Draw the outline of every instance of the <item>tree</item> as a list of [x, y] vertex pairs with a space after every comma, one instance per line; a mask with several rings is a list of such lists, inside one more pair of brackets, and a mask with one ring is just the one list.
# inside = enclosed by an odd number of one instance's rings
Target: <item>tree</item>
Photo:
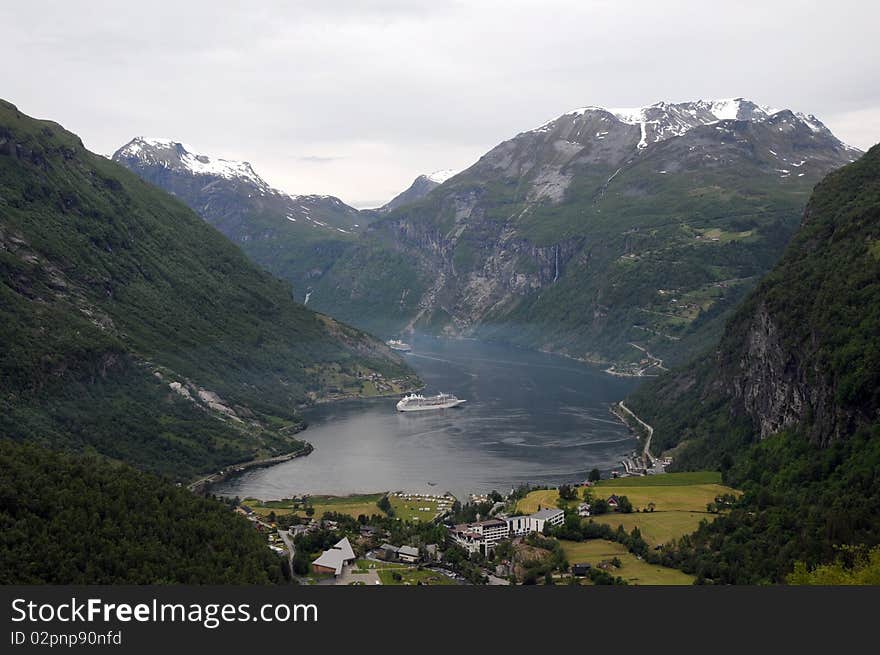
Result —
[[387, 495], [383, 495], [377, 502], [378, 508], [384, 512], [387, 516], [393, 516], [394, 514], [393, 508]]
[[555, 583], [553, 577], [552, 572], [548, 571], [545, 574], [544, 580], [544, 584], [548, 586], [553, 586]]
[[627, 496], [619, 496], [618, 501], [618, 511], [622, 513], [633, 513], [633, 507]]
[[609, 512], [609, 506], [606, 500], [600, 498], [593, 501], [591, 505], [591, 514], [596, 515], [601, 515]]
[[577, 498], [577, 490], [573, 487], [567, 484], [563, 484], [559, 486], [558, 491], [560, 499], [565, 501], [576, 500]]
[[588, 478], [589, 482], [597, 482], [601, 480], [601, 473], [598, 468], [593, 468], [590, 472]]

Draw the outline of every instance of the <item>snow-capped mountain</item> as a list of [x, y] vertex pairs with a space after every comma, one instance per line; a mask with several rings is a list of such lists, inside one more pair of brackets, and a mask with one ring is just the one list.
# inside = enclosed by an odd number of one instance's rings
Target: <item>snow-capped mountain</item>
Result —
[[[632, 108], [606, 108], [598, 106], [587, 106], [573, 110], [536, 128], [531, 132], [549, 132], [557, 128], [560, 122], [575, 121], [588, 116], [597, 115], [602, 119], [639, 127], [640, 138], [636, 147], [642, 149], [653, 143], [684, 134], [694, 128], [730, 120], [762, 122], [784, 112], [791, 113], [796, 120], [818, 135], [834, 137], [826, 126], [814, 116], [785, 109], [777, 109], [742, 98], [729, 99], [676, 103], [658, 102], [648, 106]], [[599, 140], [605, 136], [600, 130], [595, 136]], [[840, 142], [845, 149], [849, 147]]]
[[115, 152], [112, 159], [132, 170], [148, 181], [179, 197], [209, 222], [235, 240], [247, 240], [256, 236], [249, 233], [248, 216], [258, 213], [265, 215], [276, 215], [278, 219], [313, 228], [318, 231], [334, 230], [341, 233], [357, 231], [361, 223], [356, 210], [335, 197], [324, 195], [291, 195], [272, 187], [255, 172], [250, 163], [219, 158], [197, 153], [189, 146], [181, 142], [165, 138], [136, 137]]
[[394, 207], [369, 227], [374, 244], [391, 244], [394, 257], [362, 250], [345, 254], [314, 286], [325, 299], [332, 290], [355, 289], [369, 279], [370, 293], [337, 293], [338, 303], [321, 305], [321, 310], [379, 333], [397, 333], [410, 327], [510, 341], [594, 361], [625, 362], [642, 357], [643, 348], [669, 362], [682, 361], [706, 346], [722, 327], [725, 313], [773, 263], [799, 224], [803, 208], [814, 186], [829, 172], [859, 158], [860, 152], [842, 143], [816, 117], [736, 98], [678, 103], [660, 102], [640, 108], [581, 107], [500, 143], [451, 180], [431, 190], [429, 196]]
[[236, 243], [259, 264], [294, 283], [298, 299], [304, 299], [309, 277], [321, 271], [339, 250], [341, 242], [353, 239], [372, 217], [368, 214], [362, 214], [336, 197], [324, 195], [290, 195], [272, 187], [261, 178], [247, 162], [227, 160], [197, 153], [193, 148], [173, 139], [136, 137], [115, 152], [112, 159], [128, 168], [145, 180], [176, 196], [207, 221]]
[[113, 155], [114, 161], [135, 160], [143, 166], [156, 166], [182, 173], [188, 173], [195, 176], [219, 177], [224, 179], [248, 183], [267, 193], [271, 188], [253, 169], [249, 162], [213, 158], [207, 155], [195, 153], [191, 147], [171, 139], [143, 137], [135, 137]]
[[376, 211], [386, 213], [404, 205], [412, 203], [421, 199], [436, 188], [461, 172], [453, 169], [444, 169], [425, 174], [419, 175], [410, 186]]

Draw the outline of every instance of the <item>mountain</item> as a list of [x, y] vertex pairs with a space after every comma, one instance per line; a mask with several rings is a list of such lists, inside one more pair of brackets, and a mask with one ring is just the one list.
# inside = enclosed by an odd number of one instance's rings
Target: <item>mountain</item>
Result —
[[362, 214], [333, 196], [311, 195], [290, 195], [273, 188], [260, 177], [248, 162], [230, 161], [195, 153], [191, 147], [169, 139], [136, 137], [117, 150], [111, 158], [145, 180], [177, 197], [245, 251], [251, 258], [271, 272], [293, 283], [296, 296], [301, 302], [305, 297], [310, 277], [320, 274], [327, 265], [364, 226], [371, 214]]
[[450, 169], [436, 171], [432, 173], [419, 175], [408, 188], [396, 196], [390, 201], [378, 209], [377, 212], [386, 213], [403, 206], [420, 200], [433, 190], [455, 175], [457, 172]]
[[[0, 343], [0, 435], [53, 448], [94, 452], [182, 480], [244, 460], [306, 450], [306, 445], [293, 436], [303, 424], [296, 408], [315, 401], [401, 389], [414, 383], [410, 369], [383, 344], [356, 330], [305, 308], [292, 299], [290, 286], [256, 267], [236, 247], [183, 204], [111, 161], [88, 152], [77, 137], [55, 123], [28, 118], [9, 103], [0, 102]], [[239, 172], [249, 179], [248, 168], [214, 164], [215, 174]]]
[[673, 453], [675, 469], [720, 467], [727, 482], [744, 489], [744, 497], [731, 511], [680, 544], [671, 557], [708, 580], [730, 583], [781, 582], [797, 560], [812, 566], [836, 560], [840, 545], [870, 546], [880, 543], [880, 333], [880, 146], [875, 146], [861, 159], [827, 176], [815, 189], [797, 233], [780, 260], [731, 317], [717, 346], [688, 365], [662, 376], [639, 389], [627, 404], [653, 427], [652, 449]]
[[417, 201], [397, 208], [380, 217], [325, 271], [311, 280], [316, 308], [380, 334], [416, 329], [501, 340], [598, 362], [612, 362], [630, 372], [687, 359], [716, 340], [731, 309], [773, 264], [792, 235], [813, 186], [830, 171], [854, 160], [860, 153], [842, 143], [816, 117], [763, 107], [744, 99], [656, 104], [638, 109], [579, 108], [498, 145], [473, 165]]
[[74, 456], [0, 439], [0, 527], [0, 584], [260, 584], [285, 582], [286, 557], [281, 558], [266, 548], [266, 540], [245, 518], [232, 512], [230, 506], [192, 493], [165, 480], [95, 456]]

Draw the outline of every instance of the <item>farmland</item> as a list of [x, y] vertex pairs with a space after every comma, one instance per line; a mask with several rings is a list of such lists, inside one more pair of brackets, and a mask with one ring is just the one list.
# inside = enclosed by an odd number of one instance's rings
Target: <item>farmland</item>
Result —
[[608, 571], [611, 575], [619, 576], [632, 585], [689, 585], [693, 583], [694, 577], [678, 570], [647, 563], [631, 553], [621, 544], [600, 539], [581, 542], [561, 540], [560, 543], [570, 564], [579, 563], [588, 563], [596, 567], [599, 563], [609, 561], [616, 557], [621, 563], [621, 568], [611, 567]]

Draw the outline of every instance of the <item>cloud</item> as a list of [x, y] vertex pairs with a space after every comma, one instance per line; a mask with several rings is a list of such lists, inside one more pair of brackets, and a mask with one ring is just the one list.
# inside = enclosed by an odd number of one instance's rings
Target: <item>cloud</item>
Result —
[[247, 160], [276, 186], [292, 192], [334, 194], [348, 201], [393, 197], [421, 172], [446, 168], [463, 169], [497, 143], [585, 103], [626, 107], [666, 100], [745, 96], [767, 104], [815, 114], [846, 140], [862, 148], [880, 137], [875, 111], [880, 107], [880, 50], [873, 32], [880, 19], [880, 5], [860, 1], [750, 0], [709, 10], [699, 0], [560, 0], [456, 2], [404, 0], [252, 3], [160, 0], [122, 6], [111, 0], [65, 3], [30, 0], [6, 15], [0, 49], [2, 94], [29, 114], [55, 119], [81, 135], [88, 148], [109, 153], [136, 134], [172, 135], [218, 157]]

